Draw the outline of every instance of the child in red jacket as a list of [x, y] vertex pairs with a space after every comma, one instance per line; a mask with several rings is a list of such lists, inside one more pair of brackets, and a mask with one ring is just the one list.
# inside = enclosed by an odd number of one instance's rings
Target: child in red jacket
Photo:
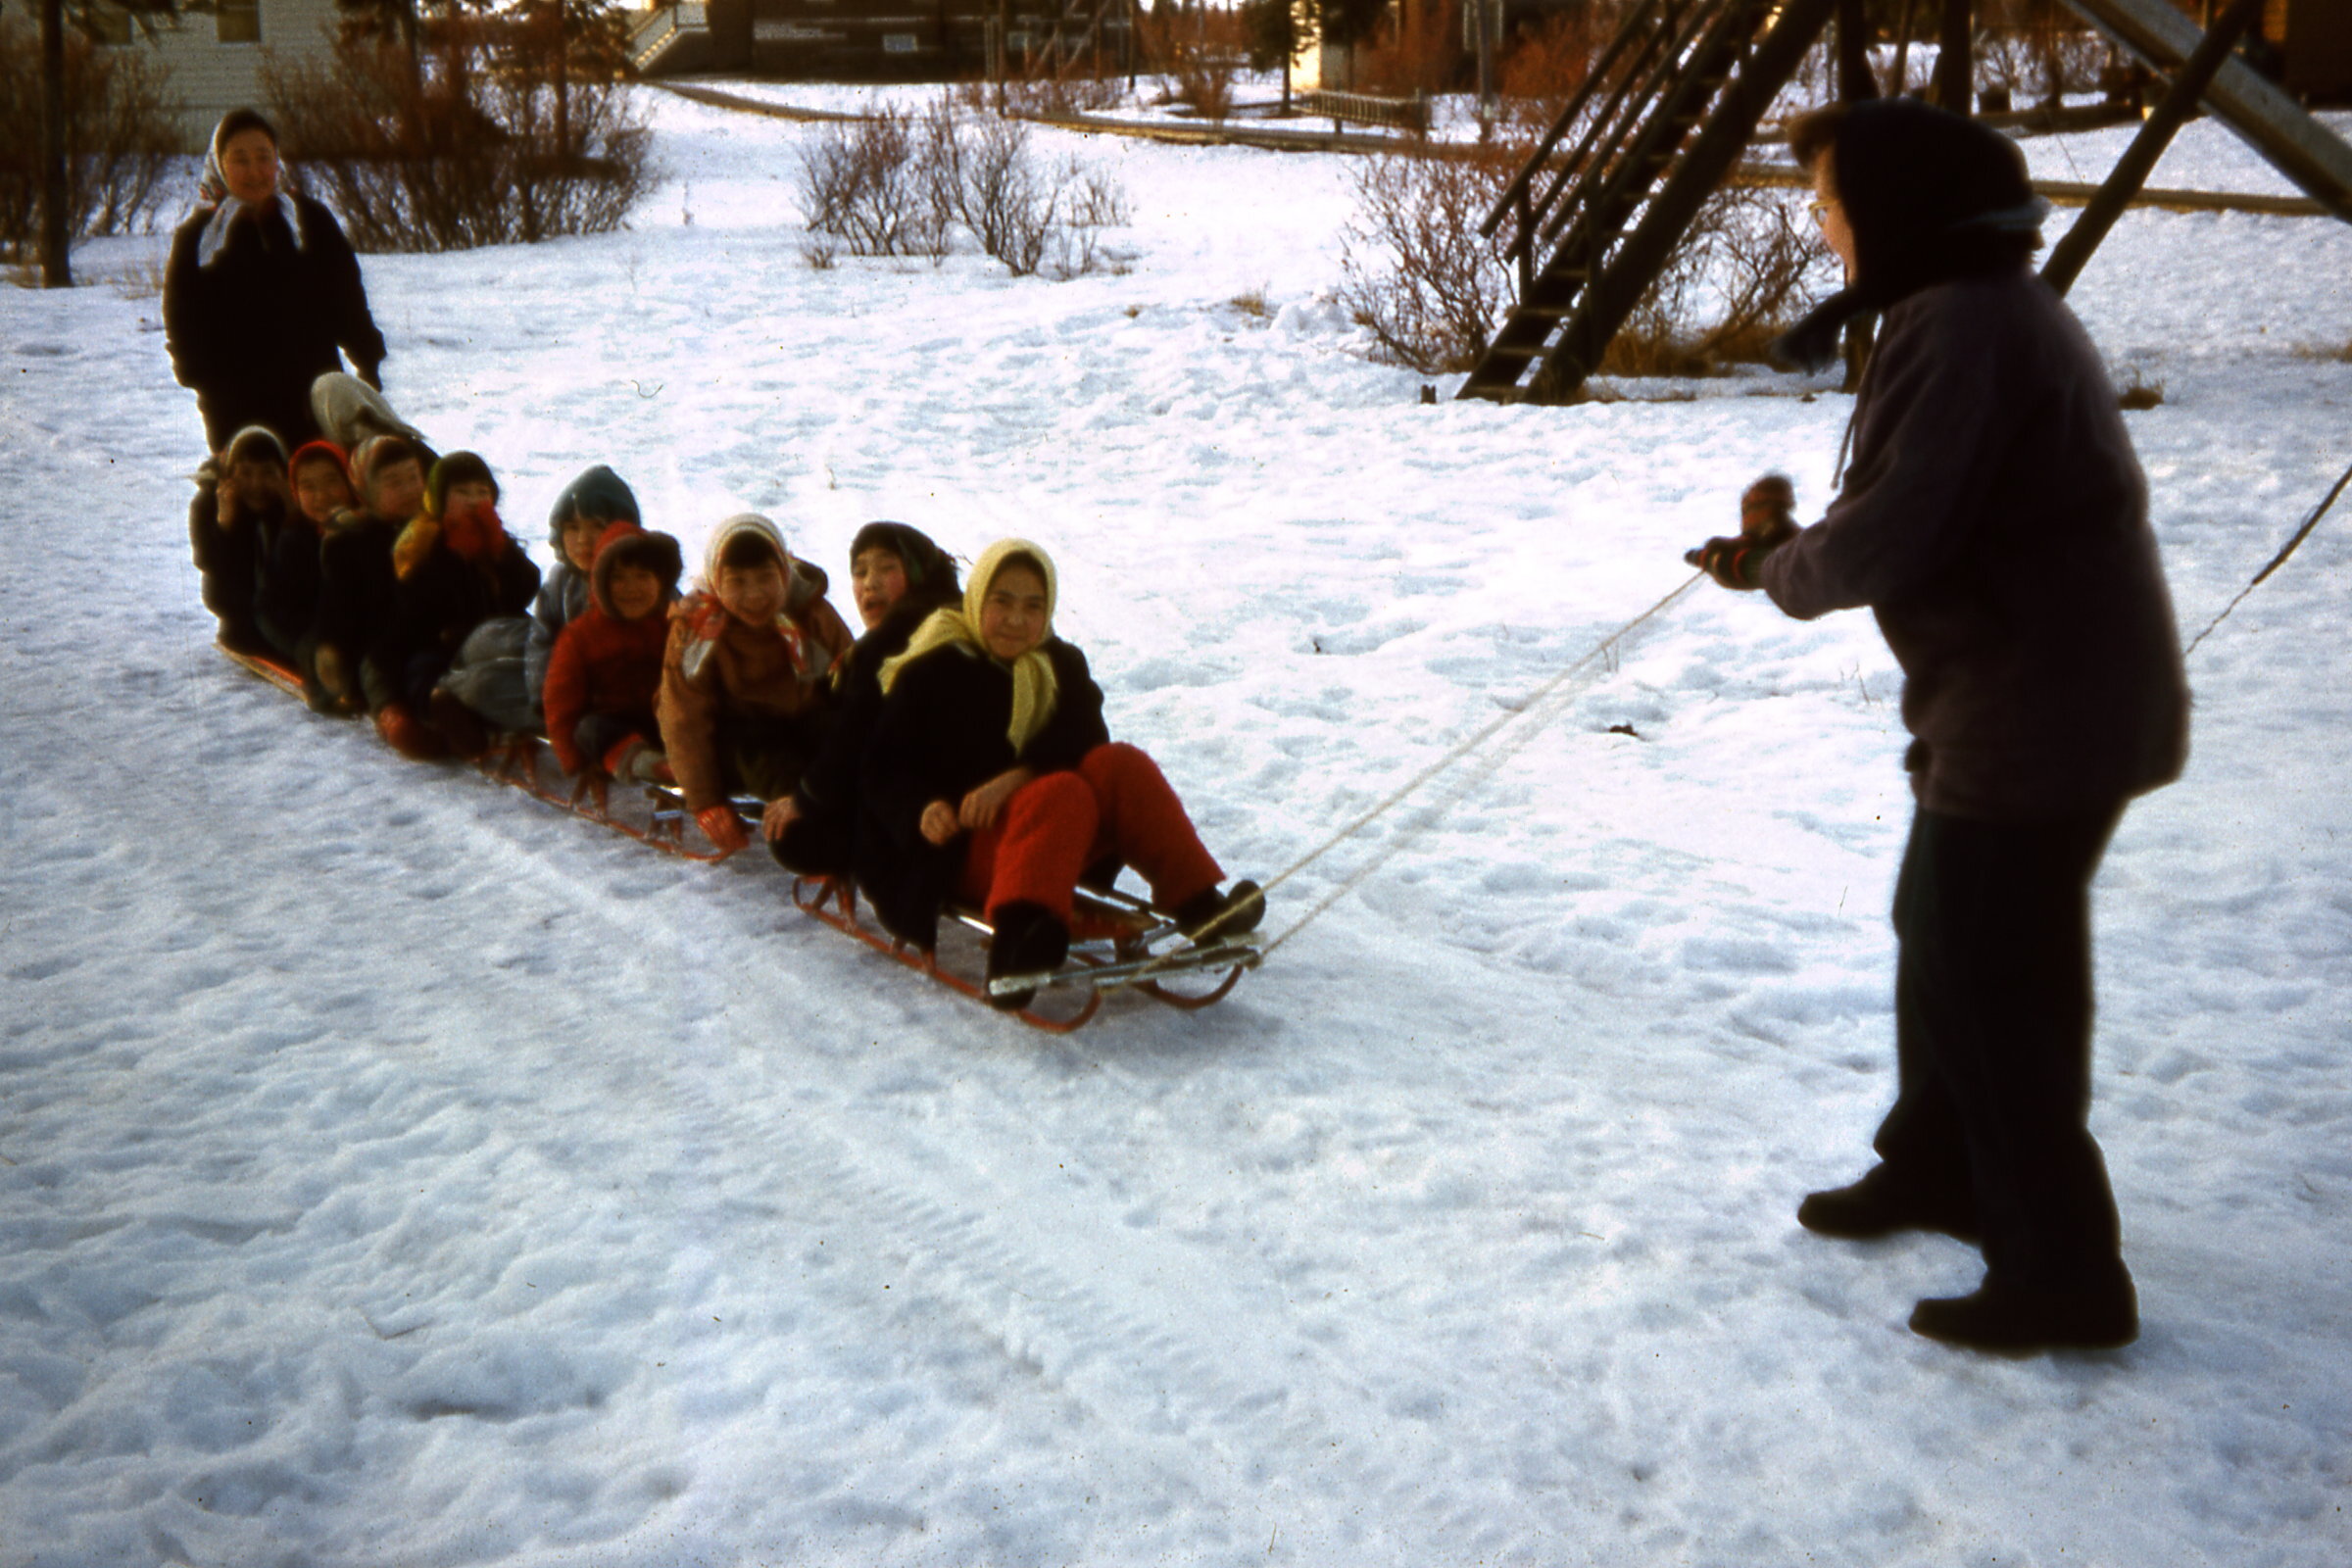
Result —
[[668, 614], [683, 568], [681, 546], [669, 534], [643, 530], [630, 520], [611, 523], [600, 540], [589, 579], [589, 610], [566, 624], [554, 643], [544, 692], [548, 736], [566, 774], [593, 770], [611, 778], [641, 782], [664, 781], [669, 775], [655, 712], [669, 633]]

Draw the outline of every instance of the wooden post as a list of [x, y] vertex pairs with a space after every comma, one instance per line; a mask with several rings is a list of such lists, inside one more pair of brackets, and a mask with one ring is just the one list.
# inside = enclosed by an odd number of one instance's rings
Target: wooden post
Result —
[[2260, 18], [2266, 0], [2237, 0], [2207, 32], [2077, 222], [2053, 249], [2040, 276], [2061, 296], [2067, 293], [2093, 252], [2150, 173], [2181, 123], [2185, 122], [2240, 38]]
[[39, 23], [42, 78], [40, 153], [41, 159], [41, 220], [39, 254], [44, 288], [71, 287], [69, 205], [70, 197], [67, 168], [63, 0], [42, 0]]
[[1973, 113], [1972, 0], [1943, 0], [1942, 23], [1939, 35], [1939, 52], [1936, 70], [1934, 99], [1938, 106], [1965, 117]]
[[1838, 100], [1845, 102], [1863, 101], [1878, 96], [1877, 85], [1869, 64], [1870, 29], [1864, 11], [1864, 0], [1839, 0], [1836, 23], [1836, 47]]

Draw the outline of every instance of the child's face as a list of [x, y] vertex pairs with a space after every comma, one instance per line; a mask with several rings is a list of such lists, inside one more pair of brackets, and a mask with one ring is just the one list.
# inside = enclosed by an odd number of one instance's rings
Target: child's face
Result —
[[323, 525], [341, 509], [351, 505], [352, 499], [347, 478], [339, 466], [329, 460], [316, 459], [303, 464], [295, 472], [295, 495], [301, 511], [311, 521]]
[[983, 643], [995, 658], [1011, 663], [1043, 641], [1048, 623], [1046, 587], [1042, 575], [1027, 566], [1015, 564], [1000, 569], [992, 583], [982, 605], [980, 630]]
[[416, 515], [424, 493], [424, 479], [420, 465], [414, 459], [403, 459], [378, 469], [374, 475], [372, 511], [379, 516], [391, 520], [405, 520]]
[[772, 623], [783, 610], [786, 592], [785, 574], [781, 564], [771, 560], [752, 566], [730, 566], [721, 568], [714, 590], [721, 605], [732, 616], [749, 624], [761, 625]]
[[470, 513], [482, 513], [494, 510], [497, 492], [494, 486], [481, 480], [464, 480], [450, 485], [444, 498], [444, 515], [462, 515]]
[[608, 523], [607, 519], [581, 516], [575, 516], [565, 523], [562, 531], [563, 550], [566, 559], [574, 568], [584, 573], [592, 570], [599, 540]]
[[626, 565], [617, 567], [612, 574], [608, 587], [613, 610], [621, 618], [632, 621], [642, 619], [659, 608], [662, 591], [661, 579], [655, 572], [642, 566]]
[[894, 552], [877, 547], [859, 553], [853, 559], [852, 573], [855, 603], [864, 626], [869, 630], [876, 628], [908, 591], [905, 567], [902, 558]]
[[259, 505], [274, 493], [279, 493], [283, 482], [276, 465], [265, 461], [239, 460], [232, 464], [229, 470], [229, 479], [240, 503], [248, 506]]

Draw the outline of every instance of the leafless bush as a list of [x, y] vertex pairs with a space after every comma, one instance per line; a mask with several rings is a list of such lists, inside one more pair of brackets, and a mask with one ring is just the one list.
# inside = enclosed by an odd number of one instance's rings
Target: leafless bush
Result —
[[1358, 207], [1344, 236], [1342, 302], [1373, 334], [1385, 356], [1426, 373], [1464, 369], [1474, 364], [1511, 297], [1512, 281], [1500, 232], [1494, 241], [1480, 238], [1477, 227], [1517, 168], [1517, 158], [1499, 147], [1487, 156], [1459, 160], [1396, 153], [1361, 160], [1350, 172]]
[[583, 70], [583, 62], [518, 46], [519, 35], [453, 25], [422, 60], [396, 44], [347, 37], [324, 61], [265, 60], [265, 91], [289, 154], [335, 207], [356, 248], [365, 252], [451, 250], [614, 230], [658, 179], [645, 122], [615, 82]]
[[[1364, 161], [1353, 172], [1358, 208], [1345, 238], [1341, 300], [1373, 335], [1383, 356], [1427, 373], [1466, 369], [1475, 364], [1514, 296], [1505, 225], [1491, 242], [1480, 238], [1476, 228], [1520, 164], [1519, 149], [1499, 147], [1476, 159], [1455, 161], [1399, 154]], [[1795, 194], [1728, 185], [1709, 200], [1611, 345], [1600, 368], [1618, 374], [1704, 374], [1731, 363], [1761, 361], [1766, 343], [1834, 285], [1832, 259]]]
[[1172, 6], [1157, 6], [1139, 15], [1139, 40], [1150, 68], [1168, 79], [1165, 101], [1181, 102], [1201, 118], [1221, 123], [1231, 113], [1233, 82], [1248, 54], [1242, 16], [1238, 9], [1183, 9]]
[[960, 227], [981, 252], [1001, 262], [1017, 277], [1043, 272], [1066, 278], [1120, 264], [1102, 232], [1131, 220], [1125, 194], [1109, 173], [1072, 159], [1051, 166], [1032, 150], [1030, 125], [1022, 120], [972, 111], [969, 92], [943, 92], [920, 116], [888, 113], [872, 121], [828, 126], [816, 133], [804, 157], [802, 196], [812, 240], [803, 246], [813, 267], [829, 266], [838, 247], [859, 255], [947, 255]]
[[[151, 229], [168, 194], [166, 181], [178, 164], [179, 106], [168, 91], [164, 72], [139, 52], [94, 49], [78, 32], [68, 31], [66, 56], [68, 233], [74, 238]], [[41, 77], [37, 33], [12, 17], [0, 15], [0, 254], [20, 258], [32, 246], [39, 226]]]
[[1599, 368], [1612, 373], [1643, 375], [1705, 375], [1733, 363], [1760, 363], [1770, 341], [1835, 286], [1834, 257], [1805, 213], [1801, 193], [1726, 184], [1703, 205], [1663, 270], [1610, 345]]
[[807, 224], [813, 231], [838, 238], [850, 254], [867, 256], [945, 255], [947, 234], [929, 155], [934, 153], [929, 122], [904, 111], [886, 110], [871, 120], [828, 122], [817, 131], [802, 154], [801, 188]]
[[1974, 50], [1978, 85], [2007, 94], [2013, 102], [2056, 106], [2066, 94], [2098, 90], [2110, 51], [2096, 35], [2061, 13], [2053, 0], [1997, 0], [1985, 9], [1986, 25]]

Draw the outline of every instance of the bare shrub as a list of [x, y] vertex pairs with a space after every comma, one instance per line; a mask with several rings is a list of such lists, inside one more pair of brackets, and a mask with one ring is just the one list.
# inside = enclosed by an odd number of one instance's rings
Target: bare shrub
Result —
[[265, 56], [266, 96], [289, 154], [335, 207], [356, 248], [364, 252], [444, 251], [616, 229], [657, 180], [646, 124], [593, 48], [568, 35], [551, 49], [535, 29], [452, 21], [435, 29], [427, 52], [414, 56], [398, 42], [348, 35], [325, 60], [290, 62]]
[[1241, 10], [1158, 6], [1139, 15], [1139, 40], [1150, 68], [1168, 79], [1163, 101], [1182, 103], [1201, 118], [1221, 123], [1231, 113], [1233, 82], [1249, 52]]
[[1349, 172], [1358, 209], [1345, 233], [1340, 300], [1373, 334], [1385, 356], [1426, 373], [1465, 369], [1475, 362], [1511, 298], [1512, 272], [1503, 255], [1504, 231], [1492, 241], [1479, 237], [1478, 225], [1518, 168], [1519, 156], [1499, 147], [1476, 158], [1446, 159], [1399, 152], [1362, 160]]
[[1073, 161], [1071, 175], [1066, 184], [1068, 191], [1068, 220], [1074, 227], [1093, 228], [1124, 227], [1132, 222], [1132, 209], [1125, 192], [1114, 176], [1098, 166], [1080, 166]]
[[1461, 18], [1452, 6], [1425, 6], [1397, 18], [1387, 36], [1364, 50], [1356, 74], [1364, 91], [1395, 96], [1443, 92], [1452, 85], [1464, 64]]
[[1610, 345], [1599, 368], [1604, 372], [1639, 375], [1701, 375], [1717, 373], [1728, 364], [1763, 362], [1768, 343], [1835, 286], [1834, 257], [1805, 214], [1802, 193], [1726, 184], [1707, 200], [1661, 272]]
[[[179, 106], [169, 92], [164, 70], [139, 52], [96, 49], [77, 31], [69, 30], [66, 40], [68, 234], [74, 238], [151, 230], [168, 195], [167, 180], [179, 163]], [[21, 258], [35, 244], [40, 220], [41, 70], [37, 32], [10, 16], [0, 15], [0, 254]]]
[[[1448, 160], [1399, 154], [1364, 161], [1353, 173], [1358, 208], [1345, 237], [1341, 300], [1373, 335], [1382, 356], [1427, 373], [1462, 370], [1473, 367], [1513, 300], [1513, 271], [1505, 256], [1509, 224], [1490, 242], [1476, 228], [1520, 165], [1522, 149], [1496, 147], [1474, 159]], [[1833, 257], [1804, 214], [1801, 194], [1728, 185], [1709, 200], [1611, 345], [1600, 368], [1615, 374], [1706, 374], [1728, 364], [1761, 361], [1769, 341], [1835, 285]]]
[[947, 232], [926, 155], [932, 151], [930, 125], [906, 111], [887, 110], [872, 118], [854, 122], [829, 122], [819, 128], [803, 152], [801, 189], [807, 224], [813, 231], [838, 238], [850, 254], [865, 256], [922, 255], [936, 258], [945, 255]]

